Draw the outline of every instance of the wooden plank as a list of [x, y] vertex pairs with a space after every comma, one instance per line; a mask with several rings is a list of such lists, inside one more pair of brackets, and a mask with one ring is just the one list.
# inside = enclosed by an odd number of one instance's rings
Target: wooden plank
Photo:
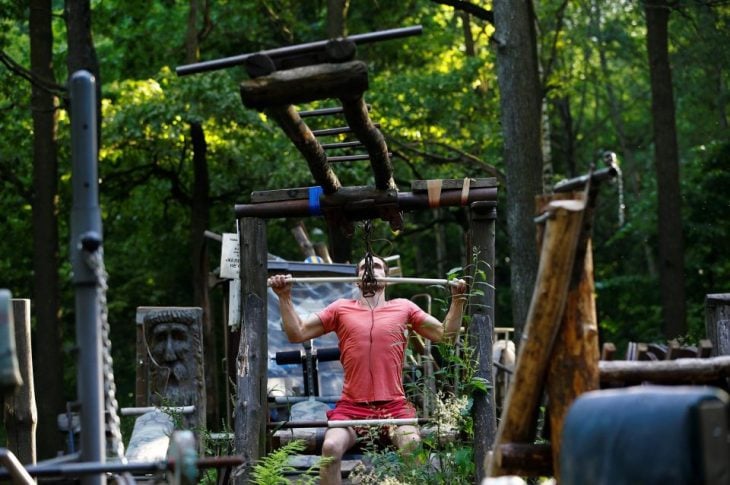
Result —
[[503, 476], [506, 472], [500, 467], [499, 444], [533, 441], [535, 431], [537, 412], [554, 340], [561, 322], [581, 231], [585, 202], [575, 200], [551, 201], [544, 235], [537, 278], [513, 377], [505, 402], [505, 411], [498, 428], [494, 455], [489, 461], [488, 476]]
[[707, 337], [711, 341], [713, 349], [713, 355], [717, 356], [722, 355], [730, 355], [730, 293], [725, 293], [721, 294], [706, 294], [705, 303], [706, 329]]
[[[498, 187], [498, 183], [496, 178], [491, 177], [489, 178], [469, 178], [470, 188]], [[465, 179], [441, 179], [441, 190], [461, 190]], [[429, 180], [413, 180], [411, 183], [411, 190], [414, 192], [426, 192]]]

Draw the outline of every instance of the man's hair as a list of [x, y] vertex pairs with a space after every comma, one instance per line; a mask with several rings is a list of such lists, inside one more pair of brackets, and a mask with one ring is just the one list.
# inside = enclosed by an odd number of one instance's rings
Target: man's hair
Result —
[[[376, 255], [372, 255], [373, 259], [378, 258], [383, 264], [386, 276], [388, 275], [389, 270], [389, 266], [385, 259], [383, 257]], [[355, 272], [356, 277], [359, 273], [360, 263], [366, 258], [361, 258], [361, 259], [356, 266], [355, 271]]]

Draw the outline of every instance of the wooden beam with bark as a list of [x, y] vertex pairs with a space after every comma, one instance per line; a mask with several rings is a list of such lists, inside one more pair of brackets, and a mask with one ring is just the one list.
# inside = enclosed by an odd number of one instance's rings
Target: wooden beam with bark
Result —
[[553, 343], [561, 322], [576, 254], [576, 250], [581, 233], [585, 201], [581, 200], [551, 201], [548, 207], [549, 211], [542, 246], [537, 278], [512, 380], [504, 405], [505, 411], [500, 422], [494, 449], [487, 466], [489, 476], [499, 476], [507, 473], [501, 466], [501, 445], [509, 443], [528, 443], [534, 439], [537, 412], [542, 394], [544, 381], [553, 347]]

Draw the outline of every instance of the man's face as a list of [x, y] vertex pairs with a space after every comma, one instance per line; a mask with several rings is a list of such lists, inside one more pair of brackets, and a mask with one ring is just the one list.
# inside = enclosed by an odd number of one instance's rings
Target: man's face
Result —
[[[383, 260], [377, 257], [373, 257], [372, 263], [373, 275], [377, 278], [381, 278], [386, 276], [386, 270], [385, 264]], [[362, 277], [365, 271], [365, 259], [362, 259], [358, 265], [358, 276]]]

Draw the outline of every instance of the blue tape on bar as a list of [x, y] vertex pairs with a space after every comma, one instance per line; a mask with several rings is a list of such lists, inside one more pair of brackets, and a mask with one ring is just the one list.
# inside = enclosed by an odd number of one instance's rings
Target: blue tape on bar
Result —
[[320, 204], [320, 196], [323, 192], [322, 187], [320, 186], [316, 186], [314, 187], [310, 187], [308, 192], [309, 196], [309, 211], [310, 215], [322, 215]]

